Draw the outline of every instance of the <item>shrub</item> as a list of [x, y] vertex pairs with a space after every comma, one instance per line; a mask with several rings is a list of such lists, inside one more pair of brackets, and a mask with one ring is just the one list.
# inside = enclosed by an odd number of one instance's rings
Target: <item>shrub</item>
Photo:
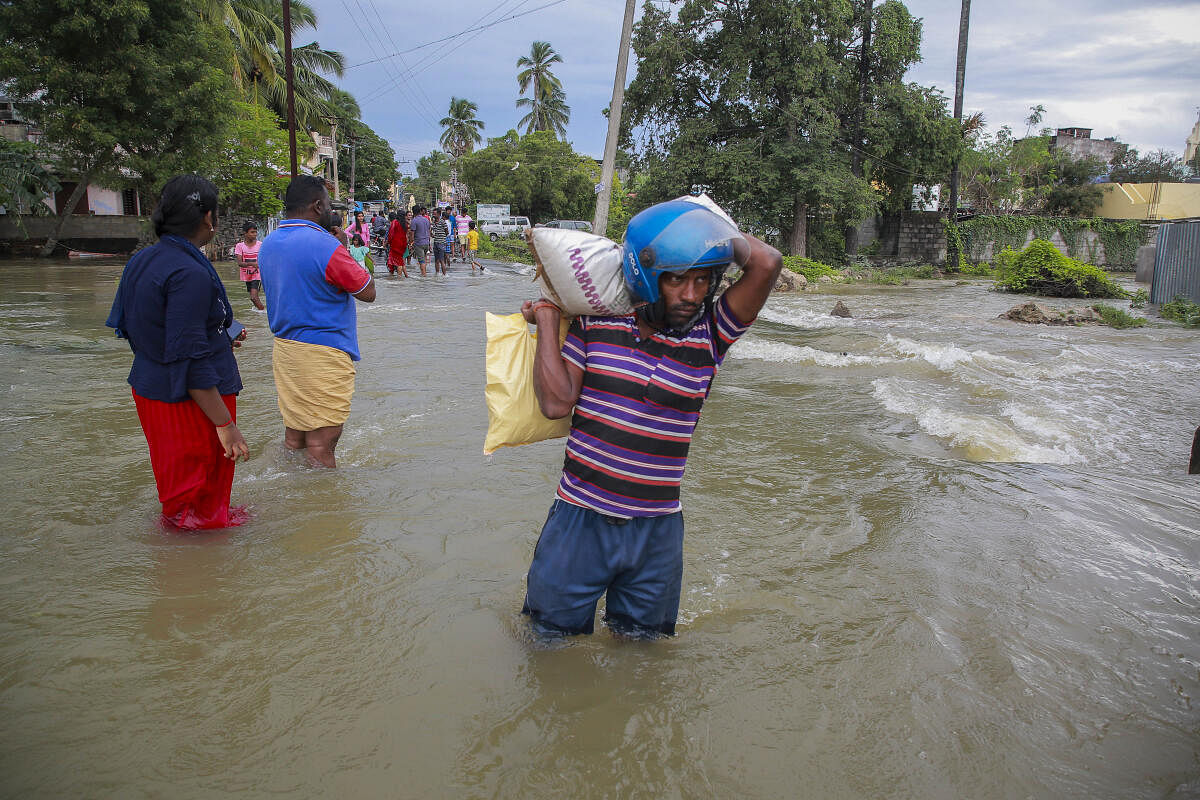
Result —
[[1102, 321], [1108, 326], [1120, 329], [1138, 327], [1146, 325], [1146, 319], [1135, 317], [1120, 309], [1105, 304], [1096, 304], [1091, 307], [1100, 315]]
[[1065, 256], [1050, 242], [1042, 239], [1035, 239], [1018, 254], [1006, 247], [996, 258], [1001, 273], [996, 287], [1002, 291], [1057, 297], [1127, 298], [1129, 294], [1112, 280], [1099, 268]]
[[1139, 309], [1146, 307], [1145, 306], [1150, 298], [1146, 289], [1140, 287], [1131, 297], [1129, 307]]
[[816, 282], [822, 275], [832, 277], [840, 275], [839, 271], [824, 263], [800, 256], [783, 256], [784, 267], [794, 272], [802, 274], [809, 282]]
[[1160, 314], [1164, 318], [1178, 322], [1188, 327], [1200, 327], [1200, 305], [1188, 299], [1182, 295], [1178, 295], [1171, 301], [1160, 306]]
[[997, 278], [999, 275], [997, 270], [991, 265], [985, 262], [981, 262], [976, 264], [968, 263], [964, 264], [960, 270], [960, 274], [971, 277], [986, 277]]

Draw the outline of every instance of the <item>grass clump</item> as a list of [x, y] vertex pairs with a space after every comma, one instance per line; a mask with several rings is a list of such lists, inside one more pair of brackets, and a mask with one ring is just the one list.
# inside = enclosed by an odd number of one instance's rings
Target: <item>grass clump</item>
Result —
[[1112, 281], [1104, 271], [1095, 266], [1083, 263], [1064, 255], [1051, 243], [1043, 239], [1035, 239], [1019, 253], [1007, 247], [996, 257], [1001, 274], [996, 286], [1001, 291], [1059, 297], [1127, 298], [1129, 293]]
[[478, 255], [483, 258], [508, 262], [518, 262], [528, 264], [533, 264], [533, 258], [522, 234], [517, 233], [498, 238], [495, 242], [486, 234], [480, 234], [478, 245]]
[[802, 256], [784, 256], [783, 261], [785, 267], [793, 272], [801, 274], [810, 282], [815, 282], [822, 276], [833, 278], [842, 274], [833, 267], [818, 261]]
[[1163, 318], [1178, 322], [1187, 327], [1200, 327], [1200, 305], [1190, 300], [1183, 295], [1177, 295], [1174, 299], [1160, 307], [1160, 313]]
[[1000, 273], [997, 268], [986, 262], [981, 262], [976, 264], [968, 263], [963, 264], [956, 274], [969, 277], [992, 278], [999, 278]]
[[1147, 323], [1145, 319], [1133, 316], [1122, 310], [1115, 307], [1103, 304], [1096, 304], [1091, 307], [1099, 314], [1103, 323], [1111, 327], [1120, 329], [1142, 327]]

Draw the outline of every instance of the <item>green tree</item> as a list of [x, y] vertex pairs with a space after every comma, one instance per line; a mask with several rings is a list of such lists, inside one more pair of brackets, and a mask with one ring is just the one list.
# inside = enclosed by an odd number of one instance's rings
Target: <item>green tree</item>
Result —
[[1078, 159], [1063, 151], [1055, 151], [1048, 163], [1044, 182], [1048, 187], [1042, 209], [1049, 214], [1063, 216], [1092, 217], [1103, 201], [1103, 191], [1094, 180], [1105, 172], [1106, 166], [1101, 160], [1093, 158]]
[[520, 94], [528, 96], [518, 98], [515, 106], [528, 110], [517, 126], [525, 128], [526, 133], [541, 131], [550, 131], [563, 138], [570, 113], [560, 81], [550, 69], [552, 64], [564, 62], [547, 41], [534, 41], [529, 56], [521, 56], [515, 65], [522, 70], [517, 75]]
[[44, 165], [46, 156], [38, 146], [30, 142], [12, 142], [0, 137], [0, 206], [17, 219], [18, 225], [22, 225], [20, 214], [48, 215], [52, 212], [42, 199], [51, 196], [61, 188], [59, 182]]
[[1132, 183], [1181, 182], [1188, 177], [1188, 167], [1178, 155], [1165, 149], [1156, 150], [1142, 157], [1136, 148], [1122, 147], [1113, 158], [1109, 172], [1109, 179], [1114, 182]]
[[433, 151], [417, 160], [417, 177], [406, 181], [406, 188], [415, 198], [418, 204], [429, 205], [442, 196], [442, 184], [450, 181], [452, 164], [448, 155], [441, 151]]
[[222, 204], [261, 217], [270, 217], [283, 209], [282, 196], [288, 180], [286, 176], [289, 164], [289, 146], [288, 135], [280, 126], [280, 120], [270, 111], [260, 106], [240, 102], [235, 104], [235, 116], [231, 122], [212, 176], [221, 191]]
[[1000, 215], [1041, 209], [1054, 182], [1049, 137], [1042, 136], [1014, 139], [1011, 128], [1003, 126], [991, 135], [980, 127], [969, 140], [969, 146], [961, 161], [962, 195], [973, 211], [981, 214]]
[[484, 127], [484, 123], [476, 118], [478, 105], [464, 98], [452, 97], [449, 104], [448, 115], [438, 122], [444, 129], [439, 141], [443, 148], [454, 159], [473, 151], [474, 147], [482, 141], [480, 132]]
[[[647, 4], [634, 36], [638, 72], [625, 97], [630, 111], [622, 125], [626, 143], [639, 131], [638, 156], [645, 179], [638, 190], [638, 206], [675, 196], [696, 184], [704, 185], [746, 225], [764, 235], [779, 237], [784, 248], [800, 256], [807, 252], [810, 217], [830, 247], [843, 248], [845, 226], [881, 207], [905, 208], [913, 183], [938, 182], [961, 145], [961, 138], [940, 94], [902, 82], [907, 67], [919, 59], [921, 25], [898, 0], [888, 0], [866, 15], [844, 0], [745, 0], [732, 4], [709, 0], [675, 0], [670, 10]], [[869, 18], [873, 35], [864, 70], [861, 48], [863, 26]], [[862, 176], [856, 175], [856, 157], [862, 159]]]
[[[358, 198], [381, 198], [389, 195], [392, 186], [398, 176], [398, 165], [391, 145], [360, 119], [360, 107], [355, 98], [345, 90], [335, 89], [329, 101], [330, 114], [338, 120], [338, 144], [341, 149], [338, 162], [338, 179], [345, 192], [349, 190], [352, 167], [354, 174], [355, 193]], [[353, 147], [353, 154], [346, 148], [347, 144]]]
[[[224, 27], [233, 46], [234, 54], [230, 69], [235, 83], [253, 102], [261, 102], [286, 120], [286, 82], [283, 48], [282, 4], [276, 0], [200, 0], [199, 7], [205, 18]], [[298, 127], [320, 127], [330, 112], [338, 88], [322, 73], [342, 77], [345, 59], [341, 53], [322, 49], [317, 41], [293, 46], [294, 102]], [[301, 0], [291, 0], [290, 10], [293, 38], [299, 32], [317, 29], [317, 17], [311, 6]]]
[[[391, 189], [398, 176], [398, 166], [394, 151], [388, 142], [360, 120], [350, 120], [342, 130], [346, 131], [344, 141], [352, 141], [355, 149], [355, 193], [357, 198], [370, 199], [380, 199], [390, 195]], [[351, 159], [344, 149], [339, 162], [339, 181], [349, 188]]]
[[[595, 207], [594, 183], [599, 179], [600, 170], [594, 159], [576, 153], [569, 144], [561, 141], [548, 131], [521, 135], [514, 129], [502, 136], [488, 140], [488, 146], [462, 158], [460, 162], [462, 176], [477, 203], [508, 203], [515, 213], [527, 215], [535, 222], [558, 218], [587, 220], [592, 217]], [[614, 198], [621, 195], [614, 183]]]
[[132, 181], [144, 188], [156, 187], [171, 174], [205, 167], [230, 115], [233, 87], [226, 72], [232, 56], [227, 37], [195, 12], [185, 0], [45, 0], [37, 3], [0, 3], [0, 82], [20, 104], [24, 115], [38, 123], [54, 153], [57, 173], [77, 186], [61, 211], [62, 221], [42, 253], [51, 253], [69, 215], [89, 182], [118, 187]]

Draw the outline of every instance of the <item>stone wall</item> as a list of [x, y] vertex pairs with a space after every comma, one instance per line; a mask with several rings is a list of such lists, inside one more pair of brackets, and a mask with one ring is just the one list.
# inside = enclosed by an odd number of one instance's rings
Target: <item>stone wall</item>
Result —
[[215, 237], [206, 248], [206, 255], [213, 261], [233, 261], [232, 251], [237, 242], [243, 239], [243, 225], [247, 222], [253, 222], [258, 228], [259, 240], [265, 237], [267, 232], [266, 220], [256, 216], [235, 211], [226, 211], [218, 217], [218, 229]]

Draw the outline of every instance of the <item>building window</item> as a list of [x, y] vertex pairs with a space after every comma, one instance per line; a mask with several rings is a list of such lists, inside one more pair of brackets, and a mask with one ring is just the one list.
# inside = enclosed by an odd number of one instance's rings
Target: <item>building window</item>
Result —
[[138, 215], [138, 197], [136, 189], [125, 189], [122, 193], [122, 200], [123, 208], [122, 213], [125, 215]]

